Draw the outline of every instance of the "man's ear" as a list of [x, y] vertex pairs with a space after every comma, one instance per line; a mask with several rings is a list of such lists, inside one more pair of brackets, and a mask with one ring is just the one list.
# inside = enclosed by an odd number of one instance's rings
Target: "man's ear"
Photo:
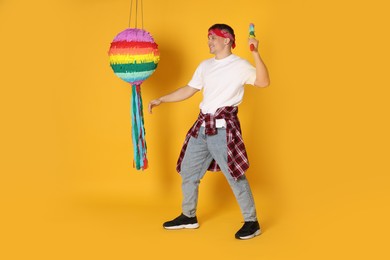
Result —
[[227, 45], [229, 44], [231, 40], [229, 38], [225, 38], [224, 40], [224, 44]]

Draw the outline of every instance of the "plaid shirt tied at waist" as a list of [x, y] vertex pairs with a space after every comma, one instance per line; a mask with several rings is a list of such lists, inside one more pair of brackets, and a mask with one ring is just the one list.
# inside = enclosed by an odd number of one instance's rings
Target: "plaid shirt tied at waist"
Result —
[[[241, 176], [242, 176], [249, 167], [249, 162], [241, 132], [240, 122], [237, 116], [238, 111], [238, 107], [229, 106], [225, 107], [222, 107], [217, 110], [214, 115], [200, 113], [197, 120], [187, 133], [177, 164], [176, 170], [180, 173], [181, 171], [181, 164], [189, 141], [191, 137], [198, 138], [199, 130], [203, 122], [205, 122], [205, 135], [213, 135], [217, 134], [216, 119], [224, 119], [226, 122], [227, 155], [227, 161], [229, 172], [236, 181]], [[220, 168], [214, 159], [207, 170], [212, 171], [220, 171]]]

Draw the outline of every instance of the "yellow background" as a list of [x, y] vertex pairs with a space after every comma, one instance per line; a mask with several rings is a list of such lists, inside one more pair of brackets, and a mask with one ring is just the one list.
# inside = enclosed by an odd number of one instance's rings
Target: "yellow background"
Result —
[[389, 190], [389, 58], [389, 4], [384, 0], [321, 0], [317, 1], [301, 0], [262, 0], [220, 1], [144, 0], [144, 28], [152, 33], [160, 48], [161, 60], [157, 70], [142, 86], [144, 103], [186, 84], [200, 61], [209, 57], [206, 33], [210, 25], [221, 22], [229, 24], [236, 30], [237, 46], [233, 53], [252, 61], [246, 42], [249, 22], [253, 22], [261, 45], [260, 50], [271, 74], [271, 86], [265, 90], [247, 86], [244, 102], [240, 107], [240, 116], [251, 165], [247, 175], [251, 183], [264, 232], [260, 237], [249, 241], [236, 241], [233, 235], [243, 223], [238, 206], [221, 174], [208, 173], [201, 184], [198, 213], [201, 229], [172, 232], [162, 230], [161, 223], [180, 214], [180, 177], [175, 171], [175, 165], [186, 131], [196, 118], [201, 94], [181, 103], [165, 104], [145, 117], [150, 168], [143, 173], [132, 169], [132, 150], [130, 134], [130, 90], [127, 84], [116, 77], [109, 66], [107, 53], [110, 43], [117, 33], [128, 27], [130, 0], [92, 0], [22, 1], [0, 0], [0, 43], [1, 187], [0, 259], [137, 259], [237, 259], [246, 257], [261, 259], [389, 259], [388, 236], [390, 231]]

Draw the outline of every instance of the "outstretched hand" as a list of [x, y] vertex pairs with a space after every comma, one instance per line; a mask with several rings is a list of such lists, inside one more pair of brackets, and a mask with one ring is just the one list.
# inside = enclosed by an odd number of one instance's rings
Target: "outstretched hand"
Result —
[[157, 99], [150, 101], [150, 102], [148, 106], [148, 109], [149, 113], [153, 114], [152, 113], [152, 109], [157, 106], [158, 106], [163, 102], [159, 99]]

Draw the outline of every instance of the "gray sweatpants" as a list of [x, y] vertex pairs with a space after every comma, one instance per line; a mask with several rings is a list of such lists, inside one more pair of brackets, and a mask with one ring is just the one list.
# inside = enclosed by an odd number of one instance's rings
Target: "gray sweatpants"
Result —
[[231, 175], [228, 170], [227, 161], [227, 153], [226, 128], [218, 128], [218, 134], [210, 136], [205, 135], [205, 128], [201, 127], [197, 138], [191, 137], [188, 144], [181, 166], [182, 188], [183, 197], [182, 206], [182, 210], [183, 214], [189, 217], [193, 217], [196, 215], [196, 211], [198, 199], [198, 189], [200, 181], [206, 172], [213, 158], [217, 162], [228, 182], [233, 192], [240, 207], [245, 222], [246, 221], [256, 221], [257, 219], [255, 206], [253, 196], [248, 182], [245, 175], [236, 180]]

